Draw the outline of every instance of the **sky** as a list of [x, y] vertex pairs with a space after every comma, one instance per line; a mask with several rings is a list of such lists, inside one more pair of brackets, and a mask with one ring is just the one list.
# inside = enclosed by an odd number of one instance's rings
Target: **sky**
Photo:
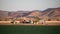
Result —
[[48, 8], [53, 8], [60, 7], [60, 0], [0, 0], [0, 10], [13, 11], [24, 10], [25, 11], [38, 10], [44, 10]]

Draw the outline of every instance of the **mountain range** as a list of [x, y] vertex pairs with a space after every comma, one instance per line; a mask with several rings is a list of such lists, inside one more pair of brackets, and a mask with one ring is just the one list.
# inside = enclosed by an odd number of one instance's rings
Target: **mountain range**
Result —
[[38, 10], [28, 11], [15, 11], [17, 12], [11, 11], [12, 12], [0, 10], [0, 18], [5, 18], [9, 16], [14, 17], [22, 17], [33, 16], [37, 16], [47, 18], [45, 17], [52, 18], [60, 18], [60, 7], [58, 8], [49, 8], [43, 11]]

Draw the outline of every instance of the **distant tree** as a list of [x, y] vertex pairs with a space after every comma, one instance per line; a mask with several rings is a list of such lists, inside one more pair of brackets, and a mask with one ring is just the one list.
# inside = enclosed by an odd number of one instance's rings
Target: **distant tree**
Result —
[[35, 23], [40, 22], [38, 21], [43, 19], [37, 16], [35, 16], [36, 21], [35, 19], [34, 22]]
[[56, 20], [59, 21], [59, 19]]
[[51, 21], [51, 19], [48, 19], [48, 21]]
[[44, 19], [42, 18], [38, 18], [40, 17], [36, 16], [35, 17], [38, 21]]
[[1, 22], [3, 20], [1, 19], [0, 19]]

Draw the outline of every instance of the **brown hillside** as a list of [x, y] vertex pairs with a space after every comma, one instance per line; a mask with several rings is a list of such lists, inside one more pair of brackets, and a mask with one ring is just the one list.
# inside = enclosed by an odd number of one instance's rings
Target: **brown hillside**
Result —
[[32, 11], [28, 16], [41, 16], [41, 11], [35, 10], [36, 11]]

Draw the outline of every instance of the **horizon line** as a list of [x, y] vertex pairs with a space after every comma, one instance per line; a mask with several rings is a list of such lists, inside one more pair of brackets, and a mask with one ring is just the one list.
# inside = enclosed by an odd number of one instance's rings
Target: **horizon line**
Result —
[[[47, 9], [50, 9], [48, 8], [41, 10], [35, 9], [37, 10], [5, 10], [1, 9], [0, 11], [15, 11], [13, 12], [18, 11], [43, 11]], [[60, 7], [54, 7], [56, 8], [60, 8]]]

